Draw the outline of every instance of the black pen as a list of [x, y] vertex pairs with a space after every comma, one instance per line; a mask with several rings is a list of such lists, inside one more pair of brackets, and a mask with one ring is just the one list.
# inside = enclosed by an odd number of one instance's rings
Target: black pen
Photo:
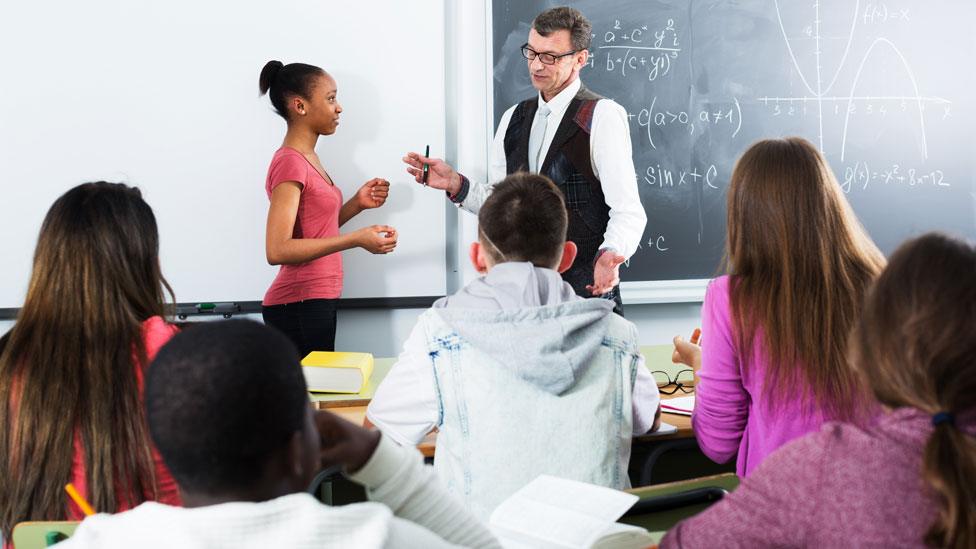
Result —
[[[429, 171], [429, 165], [426, 163], [424, 163], [422, 172], [423, 170], [422, 182], [424, 186], [427, 186], [427, 183]], [[430, 146], [427, 144], [425, 152], [425, 158], [429, 158], [430, 150]]]

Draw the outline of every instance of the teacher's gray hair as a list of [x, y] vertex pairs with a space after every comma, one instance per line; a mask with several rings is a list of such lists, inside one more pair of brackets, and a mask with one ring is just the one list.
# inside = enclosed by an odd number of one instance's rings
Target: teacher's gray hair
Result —
[[532, 27], [543, 37], [547, 37], [552, 33], [559, 30], [569, 30], [571, 42], [573, 49], [579, 51], [588, 49], [591, 41], [592, 25], [580, 11], [574, 8], [563, 6], [549, 9], [536, 16], [532, 23]]

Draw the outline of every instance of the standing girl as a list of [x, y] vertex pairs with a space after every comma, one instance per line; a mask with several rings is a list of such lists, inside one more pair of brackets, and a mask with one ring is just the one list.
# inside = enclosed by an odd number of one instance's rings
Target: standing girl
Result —
[[363, 184], [355, 195], [344, 203], [341, 191], [334, 183], [317, 156], [315, 148], [319, 136], [335, 134], [342, 109], [337, 99], [337, 82], [321, 68], [301, 63], [283, 64], [279, 61], [269, 61], [260, 73], [260, 92], [268, 94], [276, 112], [286, 120], [288, 129], [282, 146], [275, 153], [268, 171], [266, 189], [270, 202], [266, 232], [266, 252], [268, 263], [282, 266], [263, 300], [263, 320], [285, 333], [296, 345], [303, 356], [312, 350], [333, 351], [336, 328], [336, 303], [342, 292], [343, 276], [341, 251], [359, 246], [375, 254], [392, 252], [396, 244], [396, 232], [391, 226], [375, 225], [340, 235], [338, 228], [363, 210], [383, 206], [388, 196], [390, 183], [377, 177]]

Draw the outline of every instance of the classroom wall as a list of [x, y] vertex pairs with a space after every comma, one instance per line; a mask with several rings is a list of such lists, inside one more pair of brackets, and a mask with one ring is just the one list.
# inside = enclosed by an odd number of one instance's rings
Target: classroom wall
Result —
[[[336, 340], [337, 349], [370, 352], [379, 357], [398, 356], [403, 342], [409, 334], [423, 309], [361, 309], [339, 311], [339, 323]], [[639, 343], [644, 345], [669, 343], [674, 335], [683, 335], [687, 338], [695, 327], [699, 325], [700, 303], [678, 303], [674, 304], [653, 304], [625, 305], [626, 318], [635, 323], [639, 332]], [[0, 321], [0, 334], [5, 333], [14, 325], [14, 321]], [[261, 322], [261, 315], [242, 315], [242, 317]]]
[[[445, 58], [447, 142], [446, 151], [432, 151], [437, 157], [441, 155], [472, 179], [483, 179], [487, 172], [487, 156], [494, 129], [491, 124], [491, 75], [490, 33], [487, 28], [489, 6], [487, 0], [472, 0], [464, 2], [445, 1]], [[338, 349], [366, 351], [384, 357], [397, 355], [403, 342], [409, 334], [422, 309], [358, 309], [340, 311], [336, 342]], [[701, 303], [624, 304], [626, 317], [637, 325], [640, 344], [660, 344], [669, 342], [674, 335], [683, 334], [687, 337], [699, 323]], [[426, 199], [433, 201], [443, 201], [446, 209], [448, 290], [452, 291], [477, 277], [467, 258], [468, 245], [476, 238], [476, 216], [454, 209], [438, 191], [430, 191]], [[0, 333], [4, 333], [13, 326], [13, 321], [0, 321]], [[260, 321], [260, 315], [242, 315]]]
[[[398, 355], [403, 342], [411, 331], [422, 309], [393, 309], [389, 310], [355, 310], [339, 311], [339, 322], [336, 341], [337, 349], [372, 352], [375, 356], [388, 357]], [[640, 345], [669, 344], [674, 335], [682, 335], [687, 339], [695, 327], [699, 326], [701, 303], [678, 303], [674, 304], [653, 304], [625, 305], [626, 318], [637, 325]]]
[[[409, 334], [423, 309], [362, 309], [339, 311], [339, 323], [336, 340], [337, 349], [372, 352], [375, 356], [388, 357], [398, 355], [403, 342]], [[651, 304], [625, 305], [625, 317], [637, 325], [640, 345], [669, 344], [674, 335], [689, 337], [694, 328], [700, 326], [701, 303], [673, 303], [668, 304]], [[253, 315], [255, 319], [260, 321], [260, 315]]]

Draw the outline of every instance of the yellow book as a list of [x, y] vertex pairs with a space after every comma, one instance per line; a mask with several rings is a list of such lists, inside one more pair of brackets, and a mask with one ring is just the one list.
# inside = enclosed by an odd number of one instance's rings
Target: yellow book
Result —
[[309, 392], [351, 393], [359, 393], [370, 377], [373, 370], [374, 360], [370, 353], [312, 351], [301, 362]]

